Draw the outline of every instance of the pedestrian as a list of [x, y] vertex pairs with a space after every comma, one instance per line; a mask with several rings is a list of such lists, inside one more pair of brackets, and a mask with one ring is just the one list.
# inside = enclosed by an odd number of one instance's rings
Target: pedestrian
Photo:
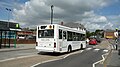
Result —
[[116, 51], [118, 48], [118, 38], [115, 38], [113, 46]]
[[87, 45], [88, 44], [90, 40], [89, 39], [88, 37], [86, 40]]

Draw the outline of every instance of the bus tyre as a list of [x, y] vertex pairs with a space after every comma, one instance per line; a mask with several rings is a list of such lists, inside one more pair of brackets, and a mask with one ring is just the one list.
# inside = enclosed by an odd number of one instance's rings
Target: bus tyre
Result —
[[72, 47], [70, 46], [68, 46], [68, 52], [71, 52], [72, 51]]
[[82, 43], [80, 49], [83, 49], [83, 45]]

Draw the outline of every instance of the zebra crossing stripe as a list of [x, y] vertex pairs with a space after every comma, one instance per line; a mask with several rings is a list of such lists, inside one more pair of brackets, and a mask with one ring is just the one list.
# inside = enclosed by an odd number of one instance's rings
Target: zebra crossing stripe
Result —
[[103, 50], [103, 52], [108, 52], [108, 50]]
[[94, 49], [95, 51], [99, 51], [101, 49]]
[[93, 48], [88, 48], [85, 50], [91, 50]]
[[102, 50], [103, 52], [107, 52], [110, 51], [106, 49], [102, 49], [94, 48], [86, 48], [87, 51], [93, 49], [93, 51], [97, 51]]

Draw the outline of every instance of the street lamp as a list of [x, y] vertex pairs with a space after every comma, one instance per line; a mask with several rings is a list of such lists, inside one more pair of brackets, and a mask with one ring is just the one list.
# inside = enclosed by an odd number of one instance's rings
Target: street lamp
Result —
[[13, 11], [11, 9], [7, 8], [6, 9], [8, 12], [8, 22], [7, 27], [9, 27], [9, 21], [10, 15], [10, 11]]
[[[8, 22], [7, 27], [9, 28], [10, 27], [9, 24], [10, 12], [11, 11], [13, 11], [11, 9], [7, 8], [6, 9], [8, 12]], [[9, 32], [9, 48], [10, 46], [10, 30]]]
[[53, 7], [55, 6], [51, 5], [51, 25], [53, 22]]

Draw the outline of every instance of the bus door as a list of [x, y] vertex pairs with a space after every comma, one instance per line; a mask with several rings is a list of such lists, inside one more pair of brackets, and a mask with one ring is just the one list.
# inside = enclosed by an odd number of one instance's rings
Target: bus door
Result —
[[65, 45], [68, 45], [66, 44], [67, 42], [66, 35], [66, 31], [61, 31], [63, 30], [59, 29], [59, 45], [60, 51], [64, 51], [66, 47]]
[[67, 35], [66, 31], [63, 31], [62, 34], [62, 50], [65, 51], [66, 51], [67, 47]]

